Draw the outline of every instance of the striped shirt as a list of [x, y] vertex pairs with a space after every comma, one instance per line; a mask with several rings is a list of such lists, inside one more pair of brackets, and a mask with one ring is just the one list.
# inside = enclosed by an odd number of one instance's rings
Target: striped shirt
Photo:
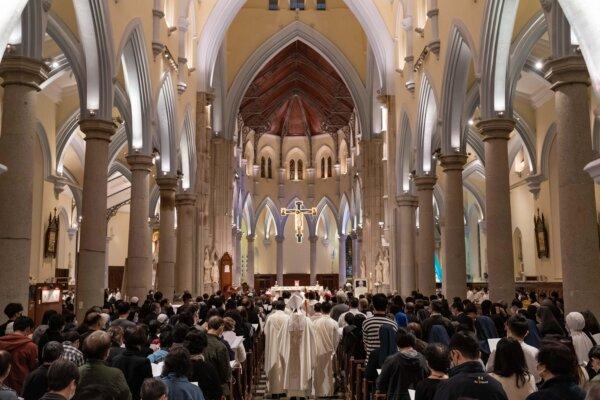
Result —
[[379, 335], [379, 330], [382, 325], [390, 325], [396, 332], [398, 327], [396, 322], [390, 319], [383, 315], [374, 315], [369, 317], [364, 321], [362, 329], [363, 335], [363, 340], [368, 359], [368, 357], [370, 352], [380, 346]]

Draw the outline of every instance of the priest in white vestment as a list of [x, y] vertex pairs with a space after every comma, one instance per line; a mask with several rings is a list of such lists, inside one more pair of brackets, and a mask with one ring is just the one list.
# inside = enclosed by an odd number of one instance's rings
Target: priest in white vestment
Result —
[[305, 314], [303, 308], [304, 301], [300, 295], [294, 294], [288, 303], [288, 307], [293, 311], [287, 323], [287, 328], [284, 332], [283, 336], [281, 353], [287, 364], [285, 369], [284, 386], [288, 398], [292, 397], [309, 398], [312, 387], [313, 370], [316, 366], [316, 352], [314, 330], [312, 321]]
[[323, 316], [313, 321], [315, 334], [316, 354], [316, 367], [314, 372], [313, 385], [315, 397], [329, 397], [335, 395], [335, 387], [334, 370], [333, 365], [338, 345], [341, 339], [337, 322], [328, 315], [331, 310], [331, 303], [322, 303], [321, 305]]
[[281, 394], [285, 392], [284, 385], [284, 379], [286, 367], [286, 358], [282, 357], [281, 350], [283, 346], [282, 341], [284, 337], [284, 333], [287, 329], [288, 325], [289, 316], [284, 310], [286, 305], [282, 300], [274, 303], [274, 310], [268, 316], [264, 325], [265, 343], [265, 371], [268, 385], [267, 390], [269, 394]]

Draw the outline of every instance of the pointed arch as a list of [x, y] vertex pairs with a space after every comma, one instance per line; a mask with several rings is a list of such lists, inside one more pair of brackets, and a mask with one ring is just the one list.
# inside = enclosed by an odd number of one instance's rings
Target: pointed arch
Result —
[[352, 217], [350, 208], [350, 204], [347, 197], [346, 193], [342, 193], [339, 209], [340, 211], [338, 217], [338, 225], [340, 228], [339, 232], [346, 235], [350, 233], [346, 228], [349, 222], [352, 225]]
[[179, 148], [181, 157], [182, 189], [186, 190], [195, 187], [196, 176], [195, 127], [192, 116], [191, 105], [188, 104], [186, 108], [183, 124], [181, 131]]
[[557, 134], [556, 124], [554, 121], [549, 127], [545, 135], [541, 151], [540, 166], [540, 173], [544, 180], [549, 179], [550, 168], [549, 163], [550, 155], [550, 151]]
[[[85, 56], [86, 86], [86, 102], [82, 110], [86, 110], [83, 118], [93, 117], [110, 121], [112, 116], [113, 95], [114, 59], [112, 32], [108, 2], [101, 0], [80, 0], [73, 1], [79, 34]], [[95, 115], [90, 114], [91, 109]]]
[[265, 197], [261, 202], [257, 208], [253, 215], [253, 226], [252, 232], [256, 232], [255, 231], [256, 224], [264, 208], [268, 208], [273, 217], [275, 223], [276, 229], [276, 235], [282, 234], [283, 230], [284, 222], [282, 226], [280, 215], [280, 211], [275, 202], [269, 197]]
[[236, 76], [227, 95], [225, 108], [227, 117], [225, 124], [225, 132], [234, 132], [235, 123], [239, 108], [244, 95], [254, 78], [266, 63], [272, 59], [279, 51], [294, 41], [300, 40], [323, 56], [334, 68], [347, 86], [357, 109], [357, 116], [362, 132], [369, 132], [368, 115], [369, 102], [366, 89], [356, 70], [343, 54], [332, 42], [319, 32], [307, 25], [299, 21], [294, 21], [265, 41], [246, 61]]
[[400, 132], [399, 138], [396, 142], [396, 176], [397, 182], [396, 186], [398, 195], [409, 192], [411, 188], [410, 185], [410, 177], [413, 166], [412, 163], [413, 159], [412, 142], [412, 135], [410, 125], [409, 117], [405, 110], [403, 111], [400, 121], [400, 126], [398, 131]]
[[450, 31], [449, 40], [449, 48], [446, 54], [446, 59], [444, 68], [444, 72], [442, 94], [442, 108], [441, 112], [442, 126], [442, 150], [444, 154], [452, 154], [456, 148], [464, 152], [465, 144], [462, 140], [462, 135], [463, 125], [467, 122], [463, 120], [463, 106], [466, 101], [467, 95], [467, 85], [470, 63], [476, 58], [472, 45], [468, 31], [462, 22], [458, 20], [454, 20]]
[[177, 148], [176, 145], [175, 119], [175, 98], [171, 75], [169, 71], [165, 71], [162, 78], [157, 100], [158, 134], [158, 141], [160, 149], [160, 170], [163, 172], [175, 172], [177, 168], [176, 161]]
[[497, 112], [503, 112], [507, 110], [507, 75], [510, 49], [519, 0], [487, 0], [485, 7], [481, 38], [482, 58], [481, 112], [483, 119], [495, 117]]
[[146, 154], [150, 154], [152, 150], [151, 146], [152, 118], [152, 102], [148, 62], [146, 54], [146, 43], [140, 18], [134, 18], [125, 28], [117, 56], [121, 60], [126, 90], [128, 95], [131, 121], [131, 149], [142, 151]]
[[40, 145], [43, 157], [43, 177], [45, 180], [49, 179], [53, 172], [52, 165], [52, 154], [49, 143], [48, 138], [44, 126], [37, 120], [36, 127], [36, 133], [39, 140]]
[[420, 86], [419, 107], [417, 118], [417, 130], [418, 146], [417, 157], [418, 161], [417, 170], [418, 173], [431, 173], [434, 168], [432, 158], [434, 142], [436, 139], [438, 127], [438, 102], [433, 88], [430, 83], [430, 80], [427, 73], [423, 73]]

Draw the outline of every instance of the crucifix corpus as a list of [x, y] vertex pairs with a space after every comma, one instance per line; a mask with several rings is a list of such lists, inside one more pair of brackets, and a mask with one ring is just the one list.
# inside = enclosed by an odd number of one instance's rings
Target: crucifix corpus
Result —
[[281, 208], [281, 216], [290, 215], [294, 214], [295, 229], [297, 242], [301, 244], [303, 237], [303, 214], [316, 215], [317, 211], [316, 207], [306, 209], [302, 207], [304, 206], [302, 201], [295, 201], [295, 208]]

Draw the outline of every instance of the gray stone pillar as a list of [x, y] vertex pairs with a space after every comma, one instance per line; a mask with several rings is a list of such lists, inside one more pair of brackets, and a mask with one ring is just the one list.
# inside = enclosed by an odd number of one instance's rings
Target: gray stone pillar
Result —
[[346, 275], [346, 243], [347, 235], [341, 234], [339, 237], [339, 244], [338, 248], [339, 248], [338, 254], [339, 262], [339, 287], [342, 288], [345, 286], [347, 278]]
[[[591, 139], [589, 86], [590, 80], [586, 65], [582, 56], [578, 54], [548, 61], [545, 66], [547, 79], [553, 84], [552, 89], [555, 93], [555, 118], [557, 126], [557, 143], [559, 202], [559, 225], [561, 241], [560, 245], [563, 273], [563, 294], [566, 312], [588, 309], [599, 315], [600, 311], [600, 257], [594, 186], [594, 182], [584, 170], [585, 165], [594, 159]], [[492, 239], [487, 243], [494, 243]]]
[[485, 172], [487, 236], [489, 245], [487, 249], [487, 261], [489, 278], [490, 298], [495, 302], [502, 300], [508, 302], [512, 301], [515, 291], [512, 239], [512, 226], [510, 201], [508, 149], [507, 145], [510, 133], [514, 130], [515, 124], [513, 120], [505, 118], [495, 118], [480, 121], [477, 126], [483, 136], [485, 151]]
[[104, 269], [106, 241], [107, 218], [106, 214], [107, 198], [108, 147], [111, 137], [116, 130], [116, 125], [111, 121], [87, 119], [80, 121], [80, 129], [85, 135], [86, 142], [82, 206], [82, 214], [79, 257], [77, 276], [76, 310], [78, 319], [82, 319], [86, 310], [93, 306], [102, 305], [104, 289], [98, 282], [104, 282], [105, 273]]
[[362, 271], [361, 261], [362, 261], [361, 257], [362, 239], [362, 230], [359, 228], [352, 233], [353, 246], [352, 250], [353, 252], [353, 278], [366, 277], [366, 271]]
[[445, 259], [442, 289], [447, 299], [451, 299], [455, 297], [463, 298], [466, 294], [466, 263], [465, 238], [462, 170], [467, 160], [467, 155], [456, 153], [458, 154], [441, 155], [441, 164], [446, 177], [444, 204], [444, 221], [443, 238]]
[[417, 289], [421, 294], [428, 295], [435, 293], [436, 282], [435, 281], [435, 244], [434, 227], [433, 204], [433, 188], [437, 180], [435, 176], [424, 175], [413, 178], [417, 190], [419, 210], [418, 260]]
[[[176, 194], [175, 199], [175, 204], [177, 211], [177, 237], [176, 241], [177, 253], [175, 267], [175, 292], [181, 294], [186, 290], [192, 290], [193, 282], [194, 246], [194, 229], [195, 221], [194, 221], [196, 197], [195, 193], [186, 192]], [[203, 290], [201, 287], [197, 290]], [[202, 274], [202, 272], [197, 273]]]
[[248, 248], [247, 249], [248, 253], [247, 258], [247, 267], [246, 272], [248, 284], [251, 288], [254, 287], [254, 274], [255, 276], [254, 267], [255, 258], [254, 255], [254, 245], [255, 235], [246, 235]]
[[156, 182], [160, 191], [159, 254], [156, 277], [156, 282], [157, 290], [161, 291], [167, 298], [172, 299], [175, 291], [175, 270], [176, 250], [175, 217], [175, 200], [178, 178], [172, 175], [164, 175], [156, 178]]
[[400, 293], [403, 297], [411, 295], [412, 291], [417, 289], [416, 279], [415, 252], [415, 238], [416, 234], [415, 223], [415, 211], [419, 202], [416, 197], [408, 194], [397, 197], [397, 202], [399, 209], [400, 222], [398, 229], [399, 243], [396, 254], [399, 261], [399, 271], [400, 283], [399, 287]]
[[19, 302], [27, 311], [31, 250], [33, 195], [33, 157], [35, 144], [37, 91], [41, 90], [38, 86], [47, 78], [48, 68], [44, 63], [30, 58], [6, 55], [0, 66], [0, 76], [3, 80], [4, 92], [2, 110], [2, 133], [0, 137], [0, 160], [8, 169], [0, 179], [0, 274], [3, 284], [0, 293], [0, 310], [11, 302]]
[[148, 292], [152, 287], [152, 261], [150, 257], [151, 235], [148, 222], [149, 214], [149, 177], [152, 166], [152, 155], [133, 153], [125, 156], [132, 172], [129, 229], [128, 252], [126, 261], [125, 276], [126, 284], [125, 295], [129, 298], [136, 296], [140, 299], [145, 299]]
[[283, 244], [285, 239], [283, 235], [276, 235], [275, 238], [277, 246], [276, 249], [276, 264], [277, 284], [279, 285], [283, 285]]
[[237, 287], [241, 286], [241, 273], [242, 269], [241, 256], [241, 245], [242, 231], [238, 229], [235, 225], [232, 229], [232, 237], [234, 244], [234, 261], [235, 265], [233, 269], [233, 285]]
[[309, 236], [310, 250], [310, 285], [315, 285], [317, 280], [316, 278], [317, 246], [318, 236], [314, 235]]

